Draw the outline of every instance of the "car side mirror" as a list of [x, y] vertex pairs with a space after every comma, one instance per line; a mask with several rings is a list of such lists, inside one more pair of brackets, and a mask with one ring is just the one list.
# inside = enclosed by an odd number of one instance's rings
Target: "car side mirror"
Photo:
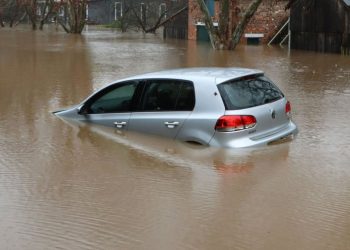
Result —
[[77, 113], [80, 115], [84, 115], [88, 114], [88, 111], [85, 105], [82, 105], [77, 108]]

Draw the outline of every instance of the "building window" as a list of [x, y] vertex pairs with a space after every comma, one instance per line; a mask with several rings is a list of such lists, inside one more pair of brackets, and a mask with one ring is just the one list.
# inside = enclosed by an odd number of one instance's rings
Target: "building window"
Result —
[[165, 19], [167, 16], [166, 9], [166, 5], [167, 4], [164, 3], [160, 4], [159, 9], [159, 18], [160, 16], [161, 18], [162, 14]]
[[116, 20], [120, 19], [123, 15], [122, 3], [120, 2], [115, 2], [114, 5], [114, 20]]
[[88, 20], [89, 14], [89, 7], [87, 3], [86, 6], [86, 11], [85, 9], [86, 15], [86, 20]]
[[147, 22], [146, 21], [146, 10], [147, 12], [146, 5], [143, 3], [141, 3], [140, 6], [140, 17], [143, 23]]
[[[58, 13], [59, 17], [64, 17], [65, 15], [65, 10], [64, 6], [61, 6], [59, 9]], [[88, 14], [87, 12], [87, 16], [88, 18]], [[88, 9], [88, 4], [87, 7]]]

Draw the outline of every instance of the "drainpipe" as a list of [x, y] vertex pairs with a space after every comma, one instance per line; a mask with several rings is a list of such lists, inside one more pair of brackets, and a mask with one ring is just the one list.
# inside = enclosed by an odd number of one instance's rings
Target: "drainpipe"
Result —
[[290, 25], [291, 21], [289, 17], [288, 30], [288, 53], [290, 53], [291, 47], [291, 32]]

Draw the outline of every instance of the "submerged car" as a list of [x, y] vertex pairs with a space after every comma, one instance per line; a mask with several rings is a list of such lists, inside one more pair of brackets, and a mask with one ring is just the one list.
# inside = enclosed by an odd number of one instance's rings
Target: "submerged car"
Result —
[[108, 85], [92, 94], [80, 104], [69, 109], [53, 112], [57, 116], [67, 119], [72, 119], [114, 127], [119, 130], [141, 132], [164, 136], [188, 142], [220, 147], [236, 148], [263, 145], [289, 138], [297, 134], [297, 127], [291, 118], [291, 105], [276, 85], [259, 70], [240, 68], [188, 68], [170, 70], [144, 74], [120, 80]]

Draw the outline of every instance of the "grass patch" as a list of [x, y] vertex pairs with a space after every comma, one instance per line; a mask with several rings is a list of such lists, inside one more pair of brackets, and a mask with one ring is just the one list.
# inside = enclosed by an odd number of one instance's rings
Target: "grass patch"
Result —
[[121, 28], [121, 24], [120, 21], [113, 21], [112, 23], [104, 25], [103, 26], [107, 28], [119, 28], [117, 29]]

